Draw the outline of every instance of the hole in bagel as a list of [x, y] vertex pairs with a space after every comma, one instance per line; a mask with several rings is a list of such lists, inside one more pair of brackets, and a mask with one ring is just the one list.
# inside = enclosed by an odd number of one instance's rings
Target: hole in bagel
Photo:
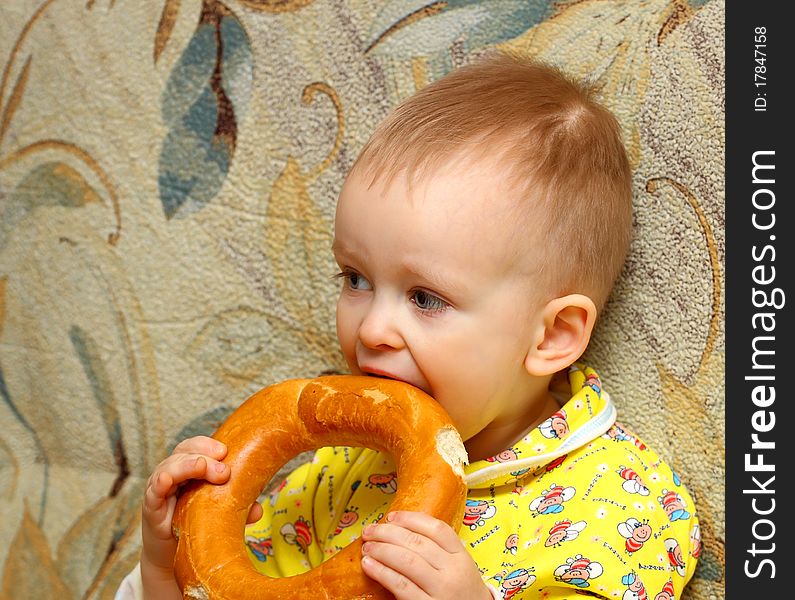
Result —
[[[302, 453], [289, 460], [265, 485], [258, 501], [266, 511], [262, 529], [257, 522], [246, 526], [245, 541], [247, 553], [255, 569], [272, 577], [279, 576], [271, 563], [275, 550], [290, 548], [289, 559], [279, 564], [280, 569], [288, 568], [290, 572], [281, 572], [282, 576], [294, 575], [308, 571], [344, 548], [358, 538], [363, 527], [381, 519], [388, 511], [397, 488], [397, 478], [394, 461], [388, 454], [362, 447], [326, 447]], [[342, 478], [322, 465], [323, 457], [343, 458], [344, 463], [361, 462], [363, 467], [353, 471], [368, 474], [364, 480], [349, 476]], [[367, 506], [357, 506], [353, 494], [361, 485], [381, 493], [368, 495], [373, 502]], [[314, 536], [320, 536], [325, 555], [320, 558], [308, 549], [318, 541]], [[346, 506], [333, 506], [334, 497], [340, 498], [341, 503], [349, 502]], [[303, 490], [304, 486], [314, 487], [314, 496]], [[298, 507], [290, 497], [300, 498]], [[300, 473], [294, 471], [304, 465]], [[318, 461], [313, 460], [317, 453]]]

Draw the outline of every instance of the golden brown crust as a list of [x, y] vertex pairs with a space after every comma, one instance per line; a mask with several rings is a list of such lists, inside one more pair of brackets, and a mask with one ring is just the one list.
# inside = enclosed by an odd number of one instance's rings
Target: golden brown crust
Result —
[[276, 600], [297, 598], [362, 599], [388, 599], [394, 597], [361, 571], [361, 540], [356, 540], [328, 561], [306, 573], [288, 578], [271, 578], [258, 573], [247, 556], [243, 540], [248, 510], [266, 483], [291, 458], [304, 451], [335, 445], [368, 447], [387, 452], [394, 457], [400, 483], [390, 509], [423, 511], [450, 524], [456, 531], [461, 527], [466, 489], [458, 462], [466, 461], [463, 444], [448, 457], [437, 452], [437, 438], [441, 431], [454, 430], [448, 415], [434, 400], [413, 386], [397, 381], [357, 376], [330, 376], [313, 379], [291, 380], [265, 388], [247, 399], [222, 425], [213, 436], [226, 444], [229, 450], [224, 462], [232, 468], [229, 481], [222, 486], [196, 481], [185, 487], [178, 501], [173, 521], [178, 543], [175, 564], [175, 575], [185, 598], [201, 600]]

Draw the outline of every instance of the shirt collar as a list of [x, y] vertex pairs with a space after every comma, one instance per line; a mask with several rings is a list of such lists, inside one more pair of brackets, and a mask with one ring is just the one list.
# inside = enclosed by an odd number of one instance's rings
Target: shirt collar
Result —
[[470, 489], [482, 488], [513, 483], [530, 472], [558, 467], [567, 454], [605, 433], [616, 420], [616, 411], [595, 370], [580, 363], [576, 363], [568, 369], [568, 399], [561, 408], [522, 438], [498, 455], [465, 466], [465, 481]]

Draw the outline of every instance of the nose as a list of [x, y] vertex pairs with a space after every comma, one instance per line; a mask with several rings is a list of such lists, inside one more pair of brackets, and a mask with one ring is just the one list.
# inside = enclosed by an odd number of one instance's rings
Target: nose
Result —
[[366, 313], [359, 327], [359, 341], [366, 347], [370, 349], [401, 349], [405, 343], [401, 333], [399, 307], [395, 306], [383, 299], [374, 299]]

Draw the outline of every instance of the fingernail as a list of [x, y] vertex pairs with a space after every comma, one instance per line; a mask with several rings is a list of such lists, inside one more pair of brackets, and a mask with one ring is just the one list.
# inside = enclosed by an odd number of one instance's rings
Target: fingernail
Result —
[[363, 530], [363, 534], [367, 536], [369, 536], [373, 534], [375, 527], [374, 523], [366, 526]]
[[367, 542], [362, 545], [362, 550], [364, 553], [368, 553], [372, 548], [372, 544], [368, 542]]
[[396, 516], [396, 514], [391, 512], [386, 515], [386, 520], [390, 522], [394, 521]]
[[226, 467], [224, 463], [216, 463], [215, 466], [215, 470], [219, 473], [225, 472], [224, 471]]

